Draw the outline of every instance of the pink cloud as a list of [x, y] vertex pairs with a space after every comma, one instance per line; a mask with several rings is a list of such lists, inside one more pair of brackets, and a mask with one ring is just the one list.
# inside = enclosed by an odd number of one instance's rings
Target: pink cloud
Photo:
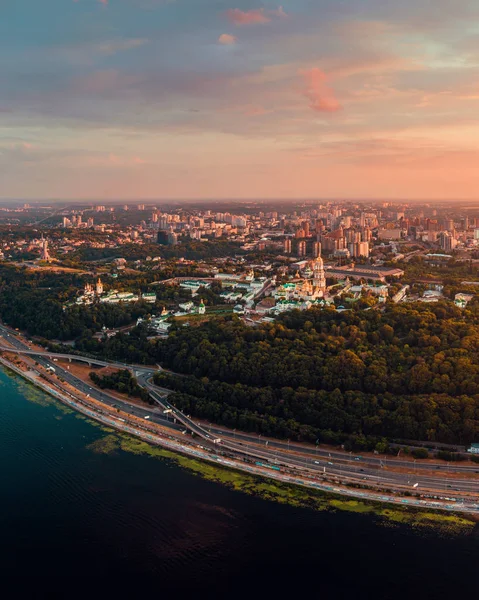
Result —
[[237, 38], [233, 35], [227, 34], [223, 34], [218, 38], [218, 43], [222, 45], [233, 45], [237, 42]]
[[108, 0], [99, 0], [99, 1], [101, 4], [106, 6], [107, 4], [108, 6]]
[[252, 9], [248, 11], [243, 11], [237, 8], [228, 10], [226, 14], [227, 18], [233, 23], [238, 26], [245, 25], [260, 24], [269, 23], [274, 18], [284, 18], [288, 16], [281, 5], [278, 9], [272, 10], [265, 10], [264, 8], [256, 9]]
[[246, 25], [264, 23], [270, 22], [271, 18], [265, 14], [264, 9], [253, 9], [249, 11], [243, 11], [239, 9], [231, 9], [227, 11], [227, 17], [230, 21], [236, 25]]
[[302, 93], [310, 102], [310, 108], [318, 112], [335, 112], [341, 110], [341, 105], [335, 97], [332, 89], [327, 84], [327, 78], [323, 71], [318, 68], [313, 68], [301, 71], [305, 81], [306, 86]]

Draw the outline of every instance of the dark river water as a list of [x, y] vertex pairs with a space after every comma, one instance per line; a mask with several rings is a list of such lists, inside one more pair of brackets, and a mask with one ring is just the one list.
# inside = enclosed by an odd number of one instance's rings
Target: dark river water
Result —
[[150, 597], [249, 598], [277, 597], [401, 599], [479, 598], [479, 534], [452, 538], [434, 533], [418, 533], [409, 528], [379, 525], [372, 517], [343, 513], [324, 513], [284, 506], [239, 493], [197, 477], [168, 460], [135, 455], [120, 451], [107, 455], [93, 452], [88, 446], [106, 434], [99, 428], [69, 412], [29, 385], [0, 372], [0, 544], [1, 598], [132, 598], [146, 594]]

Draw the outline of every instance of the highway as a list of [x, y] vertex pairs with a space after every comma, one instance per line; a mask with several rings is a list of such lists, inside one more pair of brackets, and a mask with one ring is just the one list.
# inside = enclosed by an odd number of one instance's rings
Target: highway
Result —
[[[58, 360], [78, 360], [83, 358], [76, 355], [65, 355], [31, 350], [27, 344], [5, 327], [0, 326], [0, 335], [13, 346], [15, 353], [35, 356], [38, 363], [45, 368], [54, 368], [57, 376], [76, 389], [103, 403], [140, 418], [148, 417], [149, 421], [178, 430], [186, 430], [203, 440], [204, 445], [208, 448], [247, 460], [259, 461], [293, 471], [318, 477], [337, 478], [338, 481], [351, 480], [364, 485], [384, 489], [391, 488], [424, 492], [429, 489], [437, 495], [454, 497], [455, 493], [472, 493], [479, 496], [479, 478], [460, 478], [458, 474], [476, 474], [479, 469], [472, 466], [416, 463], [383, 457], [355, 457], [350, 454], [306, 447], [274, 440], [261, 441], [261, 436], [228, 431], [215, 426], [206, 428], [178, 410], [169, 401], [167, 392], [155, 386], [151, 381], [153, 369], [145, 367], [140, 367], [92, 359], [84, 357], [83, 362], [104, 366], [116, 366], [120, 368], [128, 368], [135, 373], [139, 385], [146, 388], [159, 408], [143, 408], [118, 399], [94, 387], [72, 374], [67, 367], [59, 365]], [[408, 469], [408, 473], [390, 470], [391, 465]], [[0, 351], [12, 352], [13, 348], [0, 343]], [[438, 475], [432, 476], [430, 470], [438, 470]]]
[[[289, 445], [289, 452], [285, 443], [269, 441], [260, 446], [258, 438], [254, 438], [245, 434], [235, 434], [231, 440], [231, 433], [215, 427], [208, 430], [179, 411], [168, 401], [167, 397], [150, 382], [147, 375], [138, 377], [138, 382], [149, 390], [151, 395], [162, 408], [168, 410], [188, 429], [208, 442], [213, 443], [220, 438], [219, 446], [235, 453], [254, 457], [274, 465], [283, 465], [288, 467], [306, 469], [313, 472], [334, 475], [341, 479], [348, 477], [378, 485], [402, 486], [412, 488], [416, 483], [420, 489], [434, 489], [449, 494], [453, 491], [466, 492], [479, 494], [479, 479], [454, 478], [451, 471], [439, 476], [432, 476], [427, 474], [390, 471], [381, 467], [380, 459], [365, 459], [362, 457], [357, 460], [342, 453], [331, 453], [323, 451], [314, 454], [297, 445]], [[405, 461], [397, 461], [411, 469], [414, 465]], [[244, 442], [236, 441], [243, 438]], [[435, 466], [429, 466], [430, 471]], [[301, 450], [297, 455], [296, 449]], [[370, 464], [375, 460], [376, 464]]]
[[[86, 382], [72, 374], [68, 369], [53, 360], [53, 357], [57, 358], [69, 358], [69, 355], [55, 355], [55, 353], [42, 353], [34, 351], [27, 351], [30, 348], [16, 336], [11, 334], [9, 330], [0, 325], [0, 335], [14, 347], [15, 353], [35, 356], [36, 360], [42, 367], [55, 369], [56, 375], [60, 377], [67, 383], [79, 391], [84, 393], [96, 400], [104, 403], [112, 407], [119, 407], [122, 411], [134, 416], [142, 418], [149, 416], [151, 420], [156, 422], [161, 425], [172, 427], [179, 431], [181, 427], [174, 424], [173, 418], [162, 414], [162, 411], [157, 408], [144, 408], [121, 400], [105, 392], [87, 384]], [[13, 348], [6, 346], [0, 346], [0, 351], [8, 352], [12, 352]], [[96, 362], [94, 360], [92, 364], [98, 364], [103, 361]], [[71, 355], [76, 359], [79, 359], [76, 355]], [[104, 363], [110, 367], [112, 363]], [[151, 368], [146, 371], [151, 374]], [[126, 368], [123, 364], [121, 368]]]
[[[318, 457], [345, 462], [355, 462], [358, 455], [352, 452], [348, 453], [331, 450], [325, 450], [318, 446], [314, 449], [310, 447], [294, 443], [287, 443], [280, 441], [270, 439], [266, 440], [261, 436], [228, 430], [222, 429], [215, 425], [206, 427], [206, 430], [218, 437], [226, 437], [250, 444], [265, 445], [267, 440], [269, 448], [286, 449], [302, 454], [306, 455], [313, 459]], [[373, 457], [367, 456], [360, 456], [360, 462], [378, 468], [405, 468], [409, 469], [413, 468], [417, 471], [424, 470], [430, 471], [435, 470], [446, 474], [455, 472], [460, 473], [479, 474], [479, 465], [471, 465], [431, 463], [424, 463], [419, 460], [414, 464], [413, 462], [399, 459], [393, 456], [378, 455]]]
[[[2, 326], [0, 326], [0, 332], [9, 343], [15, 346], [16, 353], [20, 355], [35, 356], [43, 356], [48, 358], [63, 359], [71, 361], [76, 361], [86, 363], [90, 366], [94, 365], [104, 367], [110, 366], [119, 369], [126, 369], [131, 371], [136, 370], [144, 371], [152, 374], [156, 369], [144, 366], [135, 366], [117, 362], [104, 360], [73, 354], [65, 354], [46, 351], [41, 351], [33, 350], [27, 345], [19, 340], [18, 337], [11, 333]], [[7, 352], [12, 350], [10, 346], [0, 344], [0, 352]]]

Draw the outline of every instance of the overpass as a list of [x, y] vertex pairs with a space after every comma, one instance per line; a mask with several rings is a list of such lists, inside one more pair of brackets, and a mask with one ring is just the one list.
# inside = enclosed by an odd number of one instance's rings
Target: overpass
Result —
[[[0, 351], [34, 356], [38, 356], [41, 365], [50, 366], [52, 359], [77, 360], [91, 365], [110, 366], [136, 371], [139, 385], [147, 389], [151, 397], [164, 414], [160, 416], [150, 409], [130, 406], [127, 410], [133, 414], [163, 424], [165, 416], [168, 416], [201, 439], [207, 448], [216, 452], [228, 452], [246, 462], [260, 461], [270, 468], [290, 469], [296, 472], [312, 473], [317, 477], [325, 477], [326, 473], [339, 481], [346, 479], [360, 485], [370, 485], [378, 490], [391, 488], [400, 491], [409, 491], [414, 481], [430, 497], [454, 494], [454, 501], [470, 501], [468, 497], [461, 494], [472, 494], [475, 501], [479, 494], [479, 481], [474, 478], [457, 478], [457, 470], [470, 470], [474, 473], [476, 467], [455, 467], [439, 465], [432, 465], [446, 472], [431, 475], [431, 465], [414, 465], [414, 475], [400, 470], [383, 469], [382, 461], [375, 457], [368, 458], [348, 456], [334, 451], [300, 448], [295, 445], [290, 448], [289, 441], [286, 449], [284, 442], [269, 440], [262, 444], [246, 434], [233, 432], [233, 440], [230, 432], [206, 428], [171, 404], [165, 391], [151, 383], [152, 368], [135, 366], [71, 354], [32, 350], [22, 341], [10, 333], [6, 333], [13, 348], [0, 343]], [[79, 379], [59, 365], [58, 372], [68, 383], [82, 392], [114, 407], [123, 402], [100, 391]], [[0, 325], [0, 331], [9, 331]], [[477, 504], [473, 504], [474, 510], [477, 510]]]
[[34, 350], [0, 345], [0, 352], [8, 352], [21, 355], [42, 356], [50, 359], [51, 360], [68, 360], [69, 362], [76, 361], [86, 363], [91, 367], [92, 365], [104, 367], [110, 366], [115, 368], [128, 370], [132, 372], [137, 371], [143, 371], [151, 373], [157, 370], [151, 367], [139, 366], [135, 367], [127, 364], [87, 357], [82, 355], [68, 354]]

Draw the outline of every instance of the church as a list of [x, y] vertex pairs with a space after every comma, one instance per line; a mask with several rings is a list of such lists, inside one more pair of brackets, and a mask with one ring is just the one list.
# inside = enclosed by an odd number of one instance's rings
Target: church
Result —
[[278, 299], [282, 298], [288, 300], [314, 301], [325, 296], [327, 291], [326, 280], [324, 265], [322, 258], [318, 257], [309, 264], [307, 269], [305, 269], [307, 277], [298, 282], [287, 283], [277, 288], [273, 293], [274, 297]]

